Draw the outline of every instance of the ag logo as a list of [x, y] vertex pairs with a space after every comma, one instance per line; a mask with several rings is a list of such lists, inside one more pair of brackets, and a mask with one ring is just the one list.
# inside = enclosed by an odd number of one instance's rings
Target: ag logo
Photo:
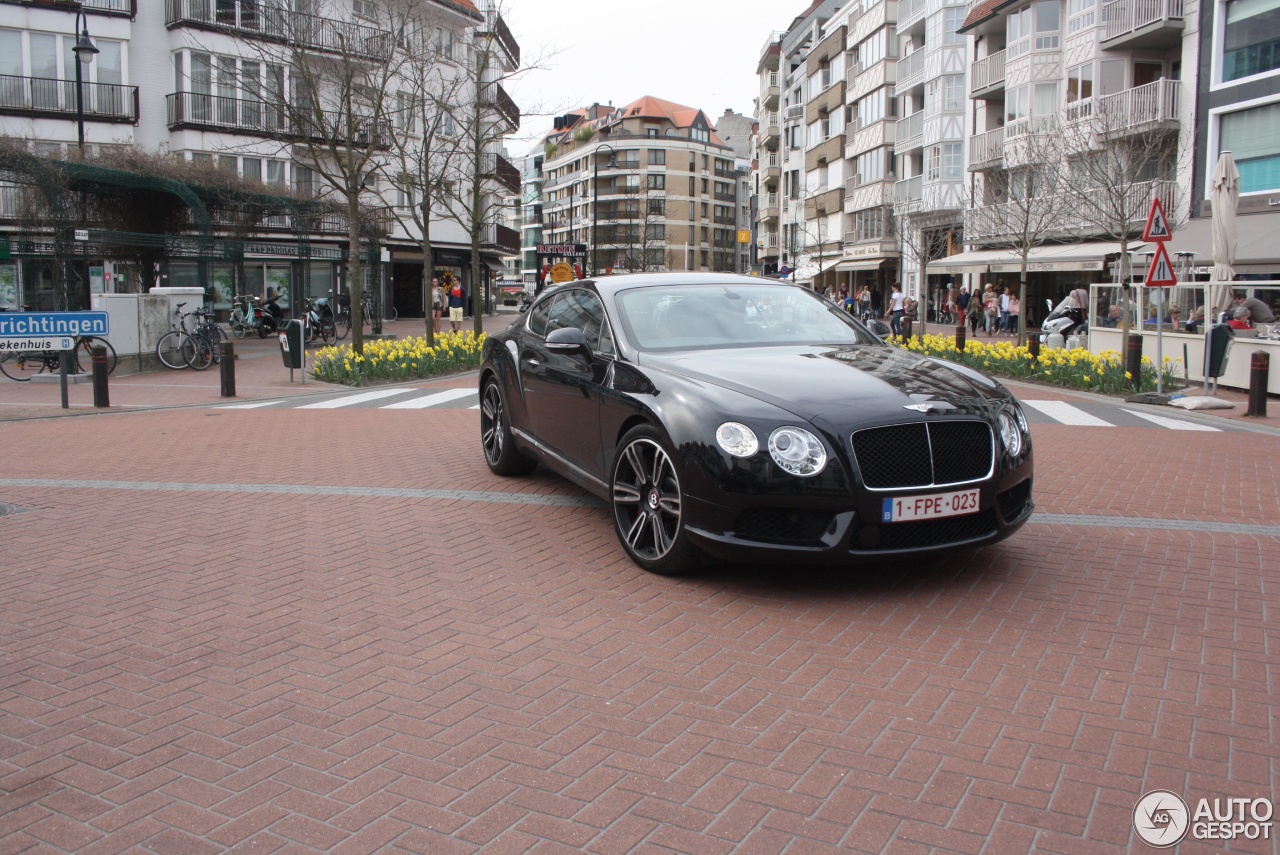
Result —
[[1189, 826], [1189, 812], [1186, 804], [1181, 797], [1169, 791], [1155, 790], [1144, 795], [1135, 805], [1133, 819], [1135, 829], [1144, 842], [1158, 848], [1168, 848], [1176, 845], [1186, 836]]

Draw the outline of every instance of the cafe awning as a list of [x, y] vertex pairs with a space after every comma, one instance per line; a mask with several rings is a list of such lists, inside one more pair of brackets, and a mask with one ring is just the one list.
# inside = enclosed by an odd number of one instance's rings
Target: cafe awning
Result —
[[[1233, 269], [1239, 274], [1268, 274], [1280, 272], [1280, 214], [1265, 213], [1237, 215], [1238, 245]], [[1197, 267], [1211, 266], [1214, 262], [1212, 250], [1211, 223], [1209, 217], [1191, 220], [1175, 230], [1166, 248], [1171, 254], [1188, 251], [1196, 253], [1193, 262]]]
[[[1034, 248], [1028, 255], [1028, 272], [1105, 271], [1107, 258], [1120, 252], [1120, 244], [1116, 242], [1089, 242], [1085, 243], [1047, 245]], [[927, 265], [927, 273], [934, 274], [985, 273], [1020, 273], [1022, 261], [1020, 254], [1010, 248], [996, 250], [973, 250], [940, 259]], [[1145, 250], [1145, 245], [1136, 240], [1128, 245], [1129, 252]]]
[[885, 259], [871, 259], [869, 260], [851, 260], [838, 262], [835, 266], [835, 270], [840, 272], [878, 269], [885, 263]]

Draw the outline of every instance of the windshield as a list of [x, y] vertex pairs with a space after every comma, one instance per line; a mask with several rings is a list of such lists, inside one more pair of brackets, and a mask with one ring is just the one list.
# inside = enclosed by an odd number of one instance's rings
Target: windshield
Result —
[[636, 288], [619, 292], [617, 299], [622, 325], [630, 340], [642, 350], [664, 350], [772, 345], [834, 344], [841, 345], [878, 343], [878, 339], [844, 311], [811, 292], [797, 287], [773, 285], [726, 285], [700, 284]]

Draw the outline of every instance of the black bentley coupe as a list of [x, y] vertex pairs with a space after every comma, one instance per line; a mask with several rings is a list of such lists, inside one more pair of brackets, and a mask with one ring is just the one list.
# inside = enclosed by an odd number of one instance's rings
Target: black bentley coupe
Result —
[[621, 545], [638, 565], [657, 574], [679, 574], [706, 557], [724, 560], [847, 563], [914, 556], [995, 542], [1011, 534], [1032, 515], [1032, 448], [1025, 415], [1009, 390], [977, 371], [892, 347], [853, 317], [812, 291], [787, 283], [728, 274], [668, 273], [619, 275], [547, 288], [511, 328], [486, 339], [479, 378], [482, 451], [491, 470], [506, 477], [527, 474], [540, 462], [607, 501]]

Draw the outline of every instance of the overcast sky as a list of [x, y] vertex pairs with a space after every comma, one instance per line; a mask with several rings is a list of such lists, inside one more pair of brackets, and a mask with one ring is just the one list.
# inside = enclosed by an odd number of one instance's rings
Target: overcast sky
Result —
[[[597, 102], [619, 106], [647, 95], [702, 109], [713, 123], [728, 108], [751, 116], [758, 89], [756, 67], [762, 49], [773, 31], [784, 30], [809, 4], [803, 0], [649, 0], [636, 3], [617, 3], [606, 0], [506, 0], [503, 15], [520, 46], [526, 65], [539, 55], [555, 53], [545, 60], [546, 70], [532, 70], [507, 87], [524, 112], [519, 134], [507, 143], [512, 155], [522, 155], [532, 147], [532, 133], [540, 135], [551, 127], [551, 115]], [[550, 113], [546, 117], [528, 114], [540, 109]]]

